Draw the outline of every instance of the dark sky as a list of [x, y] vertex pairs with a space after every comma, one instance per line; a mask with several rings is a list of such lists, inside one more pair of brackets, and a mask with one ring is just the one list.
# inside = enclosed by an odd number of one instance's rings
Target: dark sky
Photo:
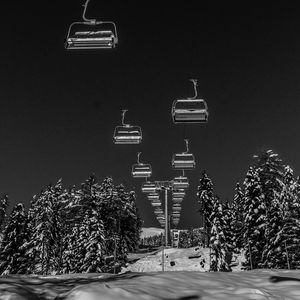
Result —
[[[140, 191], [142, 180], [131, 178], [131, 166], [136, 160], [136, 152], [142, 151], [142, 161], [153, 164], [153, 180], [168, 180], [181, 173], [171, 169], [172, 154], [184, 151], [184, 138], [190, 138], [190, 151], [196, 156], [197, 170], [187, 172], [191, 185], [184, 203], [179, 227], [200, 226], [196, 193], [199, 179], [203, 170], [207, 171], [214, 183], [215, 192], [223, 199], [232, 199], [236, 182], [243, 181], [253, 155], [262, 147], [274, 149], [299, 175], [300, 165], [300, 103], [300, 29], [299, 10], [285, 3], [268, 6], [262, 3], [237, 6], [225, 4], [184, 1], [173, 6], [164, 6], [158, 2], [118, 3], [114, 1], [91, 0], [87, 15], [98, 19], [116, 21], [119, 35], [119, 44], [115, 50], [82, 51], [66, 51], [63, 44], [70, 23], [81, 20], [83, 0], [47, 1], [6, 1], [2, 3], [1, 18], [2, 24], [0, 82], [0, 192], [9, 194], [12, 204], [22, 201], [28, 206], [31, 197], [49, 184], [63, 178], [64, 186], [78, 185], [94, 172], [100, 181], [107, 176], [112, 176], [116, 184], [125, 183], [128, 189], [134, 189], [138, 196], [137, 203], [146, 226], [157, 226], [151, 205]], [[173, 125], [170, 112], [173, 100], [194, 95], [189, 78], [197, 78], [199, 83], [198, 94], [208, 102], [210, 116], [208, 124]], [[127, 122], [142, 127], [144, 140], [141, 145], [114, 145], [112, 139], [114, 127], [120, 125], [122, 108], [128, 108]]]

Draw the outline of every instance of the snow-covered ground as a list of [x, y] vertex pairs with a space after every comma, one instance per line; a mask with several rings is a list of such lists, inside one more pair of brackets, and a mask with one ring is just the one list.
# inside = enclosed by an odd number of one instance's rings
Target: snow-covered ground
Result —
[[[127, 267], [122, 269], [122, 272], [130, 271], [135, 272], [151, 272], [162, 271], [162, 259], [164, 262], [164, 271], [197, 271], [204, 272], [210, 270], [209, 261], [209, 248], [192, 247], [192, 248], [185, 249], [171, 248], [160, 251], [144, 257], [139, 260], [133, 264], [128, 264]], [[239, 255], [240, 256], [234, 255], [233, 260], [233, 271], [237, 271], [241, 270], [241, 263], [243, 260], [243, 256]]]
[[141, 238], [150, 237], [150, 236], [161, 235], [159, 234], [164, 233], [164, 229], [162, 228], [150, 227], [146, 228], [148, 227], [143, 227], [142, 230], [141, 234]]
[[[300, 299], [300, 272], [284, 270], [265, 270], [239, 271], [239, 265], [233, 268], [235, 272], [228, 273], [216, 272], [205, 272], [208, 268], [208, 249], [192, 248], [188, 249], [165, 249], [165, 272], [161, 272], [161, 265], [162, 251], [144, 258], [130, 265], [119, 275], [105, 274], [80, 274], [53, 276], [8, 276], [0, 277], [0, 300], [75, 300], [94, 300], [145, 299], [149, 300], [168, 299], [194, 300], [199, 299], [278, 299]], [[272, 280], [272, 276], [286, 277], [286, 280], [276, 282], [276, 278]], [[236, 258], [237, 265], [242, 260], [242, 256]], [[203, 268], [200, 264], [202, 259], [206, 259]], [[134, 272], [138, 270], [147, 272]], [[172, 267], [171, 262], [176, 262]]]

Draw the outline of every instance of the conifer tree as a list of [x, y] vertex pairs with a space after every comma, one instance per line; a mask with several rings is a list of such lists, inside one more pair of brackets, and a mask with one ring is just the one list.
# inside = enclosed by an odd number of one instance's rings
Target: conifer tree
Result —
[[232, 257], [234, 252], [236, 248], [235, 239], [234, 241], [235, 236], [234, 232], [235, 228], [234, 223], [234, 214], [232, 206], [227, 200], [222, 204], [222, 208], [224, 223], [223, 231], [224, 233], [226, 244], [226, 261], [229, 266], [231, 263]]
[[15, 274], [22, 273], [22, 270], [19, 265], [19, 261], [23, 254], [20, 248], [24, 241], [24, 233], [26, 218], [26, 213], [24, 207], [22, 203], [18, 203], [13, 209], [11, 213], [8, 221], [5, 227], [3, 241], [0, 250], [0, 275], [9, 274]]
[[284, 212], [283, 221], [282, 231], [279, 233], [283, 241], [281, 245], [282, 251], [284, 255], [288, 261], [284, 265], [292, 269], [300, 268], [300, 204], [299, 193], [299, 181], [294, 179], [293, 170], [288, 166], [285, 167], [284, 181], [285, 185], [282, 191], [281, 195]]
[[242, 234], [243, 225], [244, 221], [243, 216], [244, 196], [244, 194], [241, 187], [239, 183], [236, 184], [234, 199], [233, 197], [233, 201], [232, 207], [233, 217], [233, 240], [235, 249], [234, 249], [237, 254], [241, 250], [243, 246], [242, 239], [243, 239]]
[[274, 269], [283, 268], [286, 266], [286, 258], [284, 248], [282, 248], [283, 242], [284, 244], [283, 235], [284, 216], [283, 205], [281, 204], [280, 195], [274, 190], [274, 195], [271, 201], [267, 216], [265, 234], [267, 242], [264, 246], [262, 254], [262, 261], [259, 265], [259, 267], [264, 268], [276, 268]]
[[282, 161], [278, 154], [271, 150], [265, 150], [267, 151], [262, 151], [258, 155], [254, 155], [255, 162], [254, 167], [260, 179], [261, 187], [263, 195], [264, 193], [264, 198], [266, 209], [268, 209], [273, 198], [274, 194], [273, 192], [281, 193], [282, 189], [284, 185], [283, 180], [284, 176], [283, 171], [284, 173], [284, 166]]
[[246, 258], [245, 267], [249, 269], [257, 268], [262, 261], [262, 254], [264, 247], [266, 243], [265, 233], [266, 223], [266, 209], [260, 179], [256, 170], [250, 167], [247, 173], [246, 178], [244, 182], [245, 193], [244, 212], [243, 217], [244, 221], [243, 232], [243, 244]]
[[197, 195], [199, 199], [198, 201], [200, 205], [200, 210], [199, 210], [203, 217], [204, 229], [207, 234], [206, 245], [207, 246], [210, 239], [210, 233], [212, 225], [211, 215], [213, 210], [214, 196], [213, 189], [213, 185], [211, 180], [208, 176], [206, 172], [204, 171], [200, 180], [200, 185], [199, 183]]
[[35, 274], [49, 274], [52, 270], [52, 266], [51, 264], [55, 255], [55, 239], [56, 237], [54, 233], [54, 213], [53, 209], [54, 203], [54, 192], [52, 187], [50, 184], [46, 190], [41, 192], [33, 201], [29, 213], [29, 222], [28, 226], [31, 234], [30, 233], [29, 241], [23, 246], [27, 249], [26, 254], [27, 261], [30, 265], [28, 271]]
[[[5, 219], [7, 216], [8, 201], [8, 195], [6, 194], [2, 194], [0, 198], [0, 234], [2, 231], [2, 227], [4, 224]], [[1, 241], [1, 236], [0, 238], [0, 243]]]
[[213, 210], [211, 216], [211, 233], [210, 237], [211, 257], [211, 271], [231, 271], [230, 263], [231, 259], [228, 259], [227, 255], [230, 251], [227, 244], [225, 233], [224, 234], [225, 222], [223, 212], [223, 207], [218, 198], [219, 197], [214, 197]]
[[80, 194], [76, 190], [75, 185], [67, 191], [66, 201], [63, 212], [64, 224], [65, 231], [64, 236], [62, 247], [62, 273], [72, 273], [79, 272], [80, 265], [76, 262], [79, 258], [79, 252], [80, 250], [78, 246], [79, 230], [80, 225], [82, 221], [82, 217], [80, 215]]

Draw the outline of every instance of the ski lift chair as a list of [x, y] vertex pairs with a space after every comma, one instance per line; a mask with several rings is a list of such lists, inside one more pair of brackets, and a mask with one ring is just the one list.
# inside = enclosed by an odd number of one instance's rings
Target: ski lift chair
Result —
[[87, 7], [90, 0], [86, 0], [84, 5], [83, 16], [82, 14], [83, 21], [79, 22], [75, 22], [70, 25], [65, 43], [65, 48], [69, 50], [80, 49], [109, 49], [114, 48], [118, 42], [117, 31], [115, 23], [110, 21], [98, 21], [95, 19], [87, 19], [85, 16]]
[[122, 110], [122, 126], [116, 126], [115, 129], [113, 139], [114, 137], [114, 143], [117, 144], [140, 144], [142, 140], [142, 134], [141, 127], [137, 126], [134, 126], [127, 124], [124, 123], [125, 114], [127, 110]]
[[173, 190], [172, 193], [172, 197], [175, 198], [184, 198], [185, 194], [185, 190], [183, 189], [179, 189], [177, 190]]
[[154, 211], [154, 212], [156, 215], [159, 214], [163, 214], [163, 210], [160, 208], [156, 208]]
[[145, 164], [140, 162], [140, 156], [141, 152], [138, 152], [137, 164], [134, 164], [132, 167], [132, 176], [135, 178], [145, 177], [146, 178], [151, 176], [152, 172], [151, 165], [149, 164]]
[[160, 202], [159, 197], [160, 197], [159, 193], [155, 192], [151, 192], [153, 193], [148, 193], [147, 198], [152, 201], [156, 201], [159, 200]]
[[175, 177], [173, 181], [173, 189], [187, 189], [189, 186], [189, 181], [187, 177], [183, 176], [178, 176], [180, 177]]
[[194, 169], [196, 164], [195, 161], [194, 155], [190, 153], [188, 153], [189, 149], [188, 145], [188, 141], [189, 140], [185, 139], [186, 145], [186, 152], [181, 153], [177, 154], [174, 154], [172, 158], [172, 167], [175, 169]]
[[157, 191], [157, 187], [156, 184], [152, 182], [146, 181], [147, 182], [143, 182], [142, 185], [141, 189], [143, 193], [149, 193], [153, 192], [152, 193]]
[[208, 111], [208, 107], [206, 101], [202, 99], [197, 99], [197, 79], [189, 79], [193, 82], [194, 86], [195, 95], [191, 98], [184, 99], [180, 99], [173, 101], [172, 109], [172, 113], [173, 123], [203, 123], [208, 122], [208, 118], [209, 114]]
[[179, 204], [183, 202], [183, 198], [177, 197], [175, 198], [174, 196], [172, 199], [173, 204], [174, 203]]
[[154, 207], [161, 207], [161, 202], [159, 199], [158, 201], [154, 200], [152, 202], [151, 200], [151, 205]]
[[172, 210], [172, 211], [176, 212], [179, 211], [179, 213], [182, 209], [182, 207], [180, 206], [176, 206], [174, 207], [173, 205]]
[[179, 213], [175, 212], [172, 212], [171, 214], [172, 218], [180, 218], [180, 213], [178, 212]]

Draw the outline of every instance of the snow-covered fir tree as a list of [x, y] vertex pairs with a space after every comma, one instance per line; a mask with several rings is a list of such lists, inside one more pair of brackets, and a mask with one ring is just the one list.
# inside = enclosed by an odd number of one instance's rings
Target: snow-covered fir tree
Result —
[[275, 190], [272, 198], [266, 219], [266, 225], [265, 232], [266, 242], [262, 254], [262, 262], [258, 264], [260, 268], [274, 268], [276, 269], [281, 268], [285, 268], [286, 264], [286, 260], [285, 251], [282, 247], [283, 243], [283, 231], [282, 231], [284, 223], [284, 213], [283, 206], [281, 202], [280, 196]]
[[245, 259], [246, 257], [245, 267], [249, 269], [253, 268], [257, 268], [262, 261], [262, 254], [264, 247], [266, 243], [265, 231], [266, 227], [266, 210], [264, 198], [264, 194], [262, 192], [262, 186], [258, 174], [254, 168], [250, 167], [247, 173], [244, 183], [245, 197], [243, 219], [244, 219], [243, 234], [243, 247], [245, 251]]
[[199, 199], [198, 202], [200, 204], [200, 208], [199, 210], [203, 217], [204, 229], [207, 234], [206, 245], [207, 247], [210, 239], [210, 233], [212, 225], [211, 215], [213, 210], [214, 197], [212, 180], [209, 177], [205, 171], [204, 171], [200, 180], [200, 185], [199, 183], [197, 195]]
[[[5, 219], [7, 216], [8, 200], [8, 195], [6, 194], [2, 194], [0, 198], [0, 236], [2, 231], [2, 227], [4, 224]], [[0, 243], [1, 241], [1, 235], [0, 237]]]
[[82, 216], [80, 216], [80, 195], [75, 186], [72, 186], [67, 192], [66, 201], [63, 212], [64, 224], [64, 233], [62, 257], [62, 273], [72, 273], [79, 272], [79, 264], [76, 263], [79, 258], [79, 252], [80, 250], [77, 243], [79, 236], [79, 228], [81, 224], [82, 220]]
[[24, 242], [25, 229], [26, 217], [27, 219], [26, 213], [24, 207], [22, 203], [18, 203], [13, 209], [4, 230], [3, 241], [1, 245], [0, 252], [0, 275], [9, 274], [15, 274], [22, 273], [22, 270], [19, 265], [20, 261], [24, 254], [20, 248]]
[[70, 227], [69, 236], [67, 237], [69, 244], [66, 249], [66, 252], [64, 257], [65, 263], [65, 269], [69, 272], [101, 272], [104, 264], [103, 259], [105, 244], [105, 232], [101, 215], [101, 208], [100, 203], [102, 199], [100, 192], [100, 187], [94, 175], [91, 175], [81, 186], [80, 190], [74, 193], [74, 198], [72, 199], [73, 207], [74, 222]]
[[260, 179], [261, 187], [263, 195], [264, 193], [264, 198], [266, 209], [268, 209], [273, 198], [274, 192], [281, 193], [284, 185], [283, 179], [284, 177], [284, 166], [282, 161], [278, 154], [271, 150], [265, 150], [267, 151], [262, 151], [258, 155], [254, 155], [255, 162], [254, 167]]
[[127, 258], [127, 254], [129, 250], [133, 250], [138, 244], [142, 224], [138, 212], [135, 201], [135, 194], [132, 192], [126, 192], [124, 186], [122, 185], [115, 187], [111, 178], [106, 178], [101, 185], [101, 188], [103, 201], [101, 201], [101, 213], [107, 235], [106, 242], [106, 255], [116, 255], [117, 261], [121, 264], [125, 262]]
[[226, 227], [223, 211], [223, 207], [218, 198], [219, 197], [214, 197], [213, 208], [211, 216], [211, 233], [210, 231], [211, 262], [210, 271], [231, 271], [230, 263], [231, 259], [231, 252], [227, 244], [226, 237], [224, 231], [225, 225]]
[[223, 216], [224, 220], [224, 225], [223, 229], [226, 243], [227, 259], [227, 263], [229, 264], [231, 263], [232, 255], [236, 248], [234, 230], [235, 232], [234, 219], [234, 214], [232, 206], [228, 201], [225, 201], [222, 205]]
[[238, 253], [242, 249], [243, 245], [242, 241], [243, 239], [242, 232], [244, 220], [243, 217], [244, 195], [244, 193], [239, 183], [236, 184], [235, 192], [232, 205], [233, 219], [233, 241], [235, 249], [233, 250]]
[[280, 235], [282, 241], [281, 246], [283, 253], [286, 258], [286, 263], [281, 263], [287, 267], [294, 269], [298, 269], [300, 266], [300, 210], [299, 187], [299, 180], [294, 178], [293, 171], [289, 166], [285, 166], [284, 183], [285, 185], [281, 193], [281, 202], [283, 206], [283, 226]]
[[33, 199], [29, 212], [29, 224], [27, 224], [30, 234], [28, 242], [24, 246], [26, 249], [26, 259], [28, 263], [28, 272], [36, 274], [49, 274], [54, 271], [52, 262], [55, 258], [56, 246], [56, 238], [57, 236], [55, 232], [54, 221], [55, 218], [54, 213], [54, 198], [55, 196], [53, 187], [50, 185], [37, 196]]

